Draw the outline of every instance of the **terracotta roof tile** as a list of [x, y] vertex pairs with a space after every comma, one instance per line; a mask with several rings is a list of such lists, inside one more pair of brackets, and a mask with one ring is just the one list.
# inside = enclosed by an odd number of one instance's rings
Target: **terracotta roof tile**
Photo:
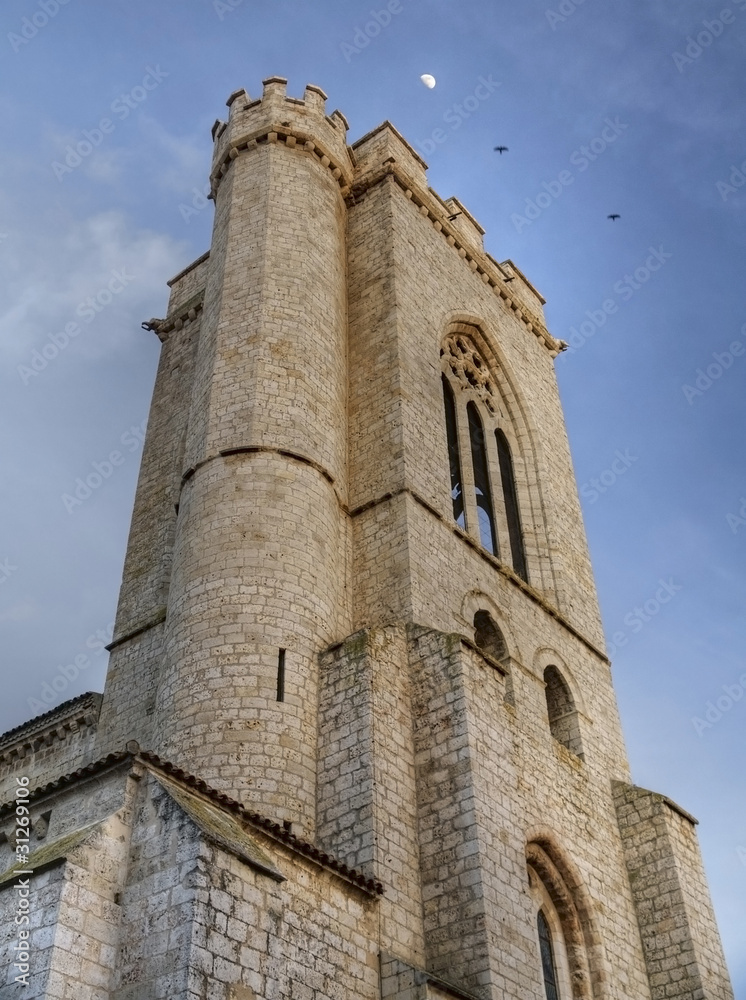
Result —
[[[101, 772], [119, 763], [139, 761], [160, 771], [204, 795], [209, 799], [297, 853], [333, 871], [369, 894], [380, 895], [385, 892], [382, 883], [347, 865], [312, 844], [297, 837], [280, 824], [256, 812], [246, 809], [243, 805], [224, 793], [218, 791], [199, 778], [147, 751], [129, 749], [109, 755], [45, 785], [32, 789], [30, 801], [73, 784], [79, 780]], [[12, 801], [0, 806], [0, 823], [15, 807]]]

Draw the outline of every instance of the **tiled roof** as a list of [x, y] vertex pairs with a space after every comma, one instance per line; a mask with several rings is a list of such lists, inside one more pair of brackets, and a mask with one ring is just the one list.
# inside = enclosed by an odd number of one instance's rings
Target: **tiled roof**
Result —
[[[295, 852], [332, 871], [371, 895], [381, 895], [385, 891], [382, 883], [347, 865], [312, 844], [297, 837], [279, 823], [248, 809], [229, 796], [214, 789], [203, 780], [147, 751], [129, 749], [109, 755], [45, 785], [33, 789], [30, 796], [31, 801], [125, 762], [132, 763], [139, 761], [165, 774], [204, 796], [221, 807]], [[0, 807], [0, 823], [14, 808], [14, 801]]]

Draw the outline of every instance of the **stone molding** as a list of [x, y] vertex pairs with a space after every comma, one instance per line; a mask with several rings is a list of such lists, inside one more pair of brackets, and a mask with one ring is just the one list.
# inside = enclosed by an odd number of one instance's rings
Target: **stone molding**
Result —
[[0, 766], [10, 765], [46, 746], [50, 746], [56, 741], [62, 741], [79, 732], [96, 728], [98, 719], [102, 695], [98, 693], [88, 692], [76, 698], [68, 700], [55, 708], [0, 736]]

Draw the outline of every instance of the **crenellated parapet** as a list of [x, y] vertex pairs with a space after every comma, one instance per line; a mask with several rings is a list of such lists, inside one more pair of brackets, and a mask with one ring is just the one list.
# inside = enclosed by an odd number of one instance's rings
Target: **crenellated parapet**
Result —
[[346, 142], [348, 123], [343, 114], [336, 109], [330, 116], [326, 112], [326, 94], [318, 86], [307, 84], [302, 100], [286, 96], [287, 81], [280, 77], [271, 77], [263, 81], [263, 96], [253, 100], [244, 89], [236, 91], [228, 98], [229, 122], [216, 121], [213, 127], [214, 150], [211, 177], [212, 197], [216, 195], [221, 179], [229, 169], [232, 160], [264, 143], [284, 143], [290, 148], [300, 149], [320, 160], [322, 166], [327, 167], [343, 187], [353, 181], [354, 157]]
[[427, 183], [427, 163], [388, 120], [348, 147], [347, 142], [348, 122], [339, 110], [326, 114], [326, 93], [315, 85], [306, 85], [303, 99], [287, 96], [287, 80], [281, 77], [271, 77], [263, 81], [263, 97], [253, 100], [244, 88], [233, 92], [228, 99], [229, 117], [227, 122], [216, 120], [212, 129], [214, 148], [210, 182], [212, 199], [216, 198], [222, 179], [239, 156], [268, 144], [279, 144], [314, 158], [329, 170], [348, 206], [354, 205], [369, 189], [391, 176], [419, 213], [429, 219], [436, 229], [470, 269], [503, 300], [504, 305], [555, 357], [566, 346], [547, 332], [542, 308], [545, 300], [515, 266], [505, 267], [485, 251], [483, 240], [485, 230], [457, 198], [442, 199]]

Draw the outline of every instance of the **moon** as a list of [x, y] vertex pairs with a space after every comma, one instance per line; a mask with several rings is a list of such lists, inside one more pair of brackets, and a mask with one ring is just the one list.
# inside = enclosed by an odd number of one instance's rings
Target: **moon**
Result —
[[432, 75], [428, 74], [423, 74], [420, 78], [421, 80], [428, 89], [433, 89], [436, 85], [436, 79]]

